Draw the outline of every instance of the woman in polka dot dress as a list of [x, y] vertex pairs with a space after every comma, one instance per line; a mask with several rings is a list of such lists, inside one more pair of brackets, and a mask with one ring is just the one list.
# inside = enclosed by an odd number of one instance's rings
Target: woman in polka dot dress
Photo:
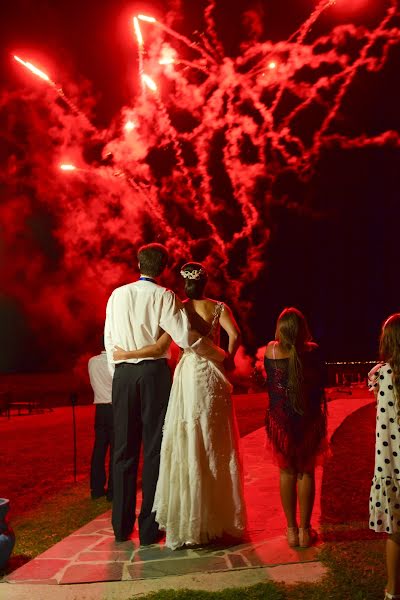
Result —
[[400, 598], [400, 312], [389, 317], [383, 325], [380, 341], [380, 354], [383, 361], [374, 367], [369, 374], [369, 388], [375, 392], [377, 399], [376, 441], [375, 469], [371, 487], [370, 502], [370, 528], [377, 532], [384, 532], [389, 533], [386, 544], [386, 555], [388, 580], [385, 599]]

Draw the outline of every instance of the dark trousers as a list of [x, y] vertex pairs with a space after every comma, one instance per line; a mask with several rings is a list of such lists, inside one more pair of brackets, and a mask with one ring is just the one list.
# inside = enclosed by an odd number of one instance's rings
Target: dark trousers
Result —
[[142, 504], [139, 519], [139, 535], [141, 544], [149, 544], [154, 542], [158, 533], [158, 527], [152, 510], [159, 469], [162, 430], [171, 386], [171, 375], [166, 359], [140, 361], [136, 364], [125, 363], [117, 364], [113, 380], [112, 399], [114, 418], [114, 458], [113, 467], [114, 491], [112, 513], [112, 521], [115, 537], [121, 539], [129, 537], [134, 527], [136, 511], [136, 498], [137, 476], [141, 444], [143, 440]]
[[112, 498], [113, 492], [112, 461], [113, 445], [113, 411], [111, 403], [109, 404], [95, 404], [95, 423], [94, 427], [95, 433], [95, 438], [91, 461], [90, 484], [92, 494], [98, 496], [104, 495], [107, 478], [106, 475], [105, 463], [107, 452], [110, 449], [108, 484], [107, 495]]

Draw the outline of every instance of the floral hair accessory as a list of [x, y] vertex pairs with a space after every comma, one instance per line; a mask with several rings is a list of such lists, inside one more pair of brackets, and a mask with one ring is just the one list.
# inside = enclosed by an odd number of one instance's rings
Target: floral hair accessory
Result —
[[183, 278], [188, 279], [194, 280], [198, 280], [203, 276], [206, 274], [205, 270], [201, 268], [199, 269], [190, 271], [188, 270], [181, 270], [180, 273]]

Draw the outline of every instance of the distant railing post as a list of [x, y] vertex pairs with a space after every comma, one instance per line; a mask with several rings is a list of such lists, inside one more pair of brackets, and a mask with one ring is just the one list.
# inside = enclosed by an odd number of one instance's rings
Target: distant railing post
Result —
[[328, 385], [332, 385], [338, 387], [345, 386], [358, 383], [361, 384], [365, 381], [366, 383], [368, 373], [377, 361], [339, 361], [335, 362], [328, 362], [326, 363], [328, 370]]
[[72, 408], [73, 435], [73, 463], [74, 479], [74, 483], [78, 482], [77, 481], [77, 447], [76, 428], [75, 407], [77, 404], [78, 396], [77, 392], [70, 392], [70, 400]]

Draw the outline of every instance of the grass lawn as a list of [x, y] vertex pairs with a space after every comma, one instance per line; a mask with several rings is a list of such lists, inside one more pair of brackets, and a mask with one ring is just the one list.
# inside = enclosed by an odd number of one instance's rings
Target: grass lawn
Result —
[[[2, 467], [2, 478], [0, 488], [0, 496], [11, 499], [10, 522], [16, 534], [16, 545], [11, 558], [1, 576], [12, 571], [44, 551], [94, 518], [110, 509], [110, 504], [104, 499], [90, 500], [89, 478], [90, 462], [93, 440], [94, 406], [83, 405], [76, 408], [78, 483], [73, 482], [72, 421], [70, 407], [57, 408], [52, 412], [18, 416], [0, 420], [2, 443], [0, 449], [0, 463]], [[247, 396], [236, 396], [236, 408], [241, 436], [261, 427], [265, 410], [265, 396], [253, 396], [251, 406]]]
[[380, 539], [365, 540], [361, 539], [356, 541], [328, 542], [321, 553], [321, 561], [329, 567], [329, 573], [325, 580], [319, 584], [301, 584], [293, 586], [278, 585], [270, 583], [260, 584], [247, 588], [239, 588], [229, 589], [219, 592], [207, 592], [187, 590], [165, 590], [144, 596], [148, 600], [295, 600], [383, 600], [383, 590], [385, 582], [384, 555], [384, 540]]
[[[329, 569], [328, 577], [320, 584], [303, 584], [290, 587], [269, 583], [212, 593], [206, 592], [167, 590], [148, 595], [147, 599], [162, 600], [210, 599], [283, 600], [289, 599], [302, 600], [382, 600], [385, 581], [384, 548], [384, 536], [375, 534], [366, 529], [370, 478], [373, 468], [374, 419], [374, 406], [365, 406], [347, 419], [334, 435], [331, 456], [325, 465], [321, 496], [322, 537], [325, 543], [319, 558]], [[92, 439], [93, 413], [90, 407], [82, 407], [78, 412], [78, 450], [79, 460], [78, 483], [74, 484], [71, 477], [70, 427], [68, 410], [62, 417], [63, 409], [48, 415], [15, 419], [3, 424], [3, 447], [8, 448], [7, 460], [10, 476], [3, 471], [3, 490], [12, 500], [11, 523], [17, 535], [17, 542], [6, 572], [10, 572], [28, 560], [41, 553], [94, 518], [110, 509], [110, 504], [104, 499], [92, 501], [89, 494], [88, 475]], [[257, 407], [248, 406], [244, 397], [238, 406], [239, 420], [242, 436], [258, 427], [264, 411], [263, 399]], [[22, 464], [18, 473], [11, 470], [14, 464]], [[18, 444], [13, 443], [18, 433], [13, 426], [19, 429]]]
[[4, 571], [0, 571], [0, 576], [13, 571], [20, 566], [46, 550], [96, 517], [110, 509], [110, 504], [104, 497], [92, 502], [88, 489], [88, 481], [85, 479], [59, 491], [50, 498], [34, 508], [12, 519], [12, 527], [16, 533], [16, 543], [13, 554]]

